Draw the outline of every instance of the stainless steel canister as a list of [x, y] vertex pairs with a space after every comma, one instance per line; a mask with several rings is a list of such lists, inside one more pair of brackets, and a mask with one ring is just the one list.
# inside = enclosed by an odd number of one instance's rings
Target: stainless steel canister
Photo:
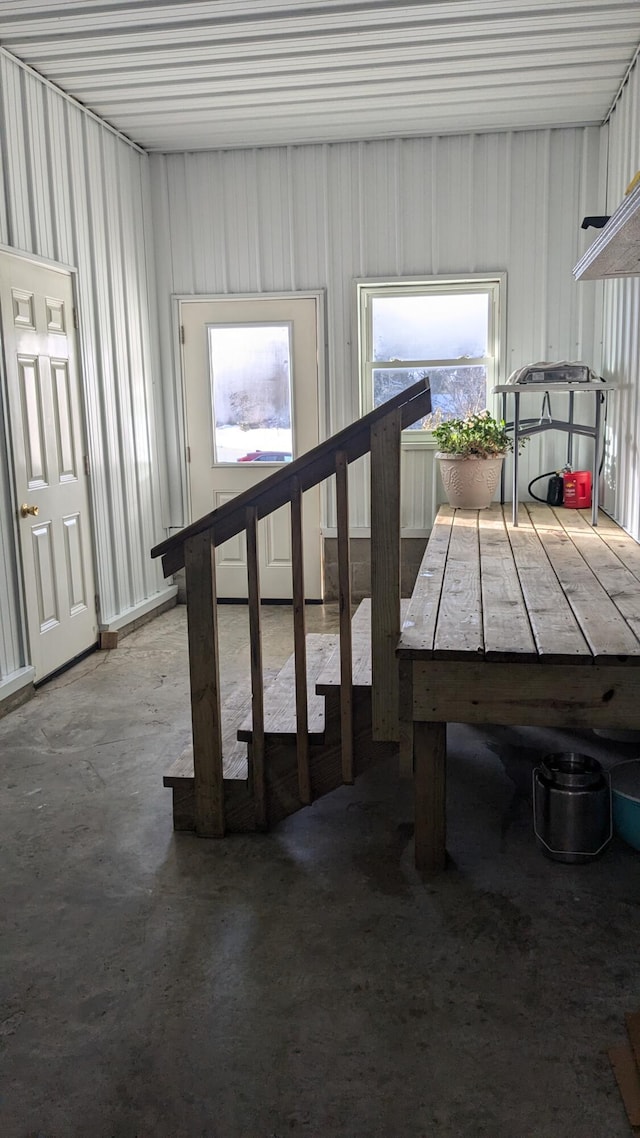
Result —
[[548, 857], [567, 863], [585, 863], [602, 853], [612, 836], [612, 814], [610, 781], [599, 762], [589, 756], [573, 752], [547, 755], [533, 773], [533, 800], [534, 830], [539, 846]]

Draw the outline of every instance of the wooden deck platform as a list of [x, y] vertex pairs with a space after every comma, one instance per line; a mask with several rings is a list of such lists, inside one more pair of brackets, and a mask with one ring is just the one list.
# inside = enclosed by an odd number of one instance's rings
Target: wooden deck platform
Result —
[[596, 529], [583, 512], [528, 503], [520, 506], [518, 528], [507, 519], [511, 508], [495, 506], [486, 511], [455, 511], [445, 506], [439, 511], [404, 620], [400, 643], [402, 737], [413, 749], [416, 796], [416, 853], [418, 866], [426, 873], [438, 872], [445, 864], [445, 779], [447, 722], [570, 727], [640, 728], [640, 645], [640, 546], [601, 511]]

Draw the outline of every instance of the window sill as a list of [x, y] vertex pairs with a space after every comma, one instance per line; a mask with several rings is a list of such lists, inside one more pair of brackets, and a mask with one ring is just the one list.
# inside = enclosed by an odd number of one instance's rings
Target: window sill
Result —
[[430, 432], [425, 432], [423, 437], [417, 432], [406, 431], [402, 433], [402, 450], [421, 450], [426, 449], [434, 451], [438, 449], [438, 444], [433, 438]]

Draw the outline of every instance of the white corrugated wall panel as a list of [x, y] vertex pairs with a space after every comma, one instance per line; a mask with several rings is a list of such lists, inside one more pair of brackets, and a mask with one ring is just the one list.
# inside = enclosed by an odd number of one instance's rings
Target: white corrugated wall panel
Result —
[[[619, 391], [612, 397], [608, 425], [607, 461], [604, 473], [605, 487], [604, 504], [622, 526], [640, 541], [640, 277], [605, 281], [605, 301], [603, 355], [604, 375], [621, 385]], [[622, 200], [626, 187], [640, 167], [640, 66], [636, 63], [608, 124], [609, 147], [607, 212], [612, 213]]]
[[[570, 271], [590, 240], [579, 228], [587, 200], [593, 213], [600, 185], [599, 128], [588, 128], [439, 137], [151, 157], [154, 230], [159, 236], [158, 289], [162, 325], [171, 293], [284, 291], [323, 287], [327, 298], [327, 425], [332, 432], [356, 418], [360, 405], [356, 363], [356, 328], [353, 281], [358, 278], [501, 271], [507, 272], [507, 353], [504, 374], [523, 364], [543, 359], [580, 358], [599, 367], [599, 285], [577, 287]], [[410, 450], [405, 459], [403, 518], [407, 530], [428, 530], [433, 516], [433, 458]], [[169, 423], [179, 423], [169, 442], [172, 484], [182, 487], [181, 397], [174, 371], [169, 329], [165, 329], [163, 360]], [[522, 490], [531, 477], [565, 459], [565, 436], [549, 434], [530, 441], [522, 465]], [[352, 475], [352, 522], [355, 527], [368, 526], [367, 464], [361, 463]], [[171, 502], [171, 525], [183, 525], [182, 494], [177, 488]], [[539, 401], [531, 400], [531, 413], [538, 413]]]
[[[149, 224], [158, 284], [155, 295], [158, 317], [158, 346], [162, 372], [161, 398], [166, 429], [167, 515], [170, 527], [180, 527], [184, 516], [183, 508], [186, 492], [186, 469], [184, 463], [184, 447], [182, 394], [178, 384], [172, 380], [178, 366], [174, 356], [177, 350], [170, 294], [172, 290], [164, 287], [164, 281], [175, 279], [175, 260], [173, 246], [173, 236], [168, 225], [158, 220], [170, 216], [172, 205], [171, 196], [174, 192], [179, 170], [170, 184], [164, 169], [156, 165], [150, 169], [150, 196], [156, 202]], [[203, 232], [207, 232], [208, 213], [217, 212], [217, 206], [211, 203], [207, 214], [203, 219]], [[218, 232], [223, 240], [224, 229], [218, 226]], [[188, 205], [183, 198], [181, 208], [186, 209]], [[207, 247], [211, 254], [211, 243], [207, 241]], [[222, 257], [216, 257], [216, 264], [220, 263]]]
[[[0, 110], [1, 142], [0, 244], [77, 268], [80, 349], [92, 497], [97, 580], [101, 622], [108, 623], [163, 592], [165, 586], [159, 564], [149, 558], [149, 547], [164, 536], [161, 520], [161, 478], [159, 470], [152, 358], [155, 329], [151, 331], [148, 293], [153, 267], [144, 240], [150, 217], [147, 158], [34, 75], [0, 52]], [[0, 472], [0, 563], [5, 564], [0, 587], [0, 680], [21, 668], [25, 662], [17, 588], [18, 573], [14, 524], [6, 472]]]
[[29, 194], [30, 171], [27, 164], [26, 124], [24, 113], [24, 101], [23, 82], [25, 75], [22, 69], [7, 62], [6, 58], [0, 56], [2, 80], [3, 166], [7, 204], [7, 232], [16, 248], [31, 249], [33, 240], [31, 225]]

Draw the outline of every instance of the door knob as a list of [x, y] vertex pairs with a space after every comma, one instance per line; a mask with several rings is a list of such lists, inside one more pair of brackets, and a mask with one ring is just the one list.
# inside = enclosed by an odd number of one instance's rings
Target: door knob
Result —
[[28, 516], [37, 516], [39, 513], [39, 507], [36, 505], [30, 505], [23, 503], [20, 508], [20, 513], [22, 518], [26, 518]]

